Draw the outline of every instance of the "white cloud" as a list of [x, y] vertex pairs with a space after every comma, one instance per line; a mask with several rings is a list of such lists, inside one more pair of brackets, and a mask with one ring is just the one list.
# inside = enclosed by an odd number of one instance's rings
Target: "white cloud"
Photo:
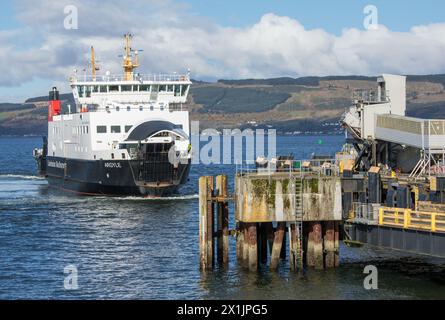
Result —
[[[445, 24], [415, 26], [408, 32], [393, 32], [382, 26], [376, 31], [346, 29], [338, 36], [329, 33], [322, 29], [307, 30], [301, 23], [294, 19], [267, 13], [254, 25], [244, 28], [236, 28], [219, 26], [205, 18], [188, 14], [186, 6], [172, 1], [115, 0], [104, 2], [89, 0], [56, 1], [44, 0], [23, 0], [17, 2], [18, 19], [24, 25], [21, 29], [10, 31], [0, 31], [0, 60], [9, 62], [0, 64], [0, 86], [17, 86], [37, 77], [51, 79], [55, 82], [63, 82], [74, 68], [82, 69], [87, 63], [90, 45], [94, 45], [103, 68], [120, 73], [120, 61], [117, 56], [122, 50], [122, 36], [127, 30], [136, 34], [134, 45], [136, 49], [143, 49], [141, 72], [182, 72], [191, 67], [193, 77], [206, 79], [229, 78], [260, 78], [286, 76], [331, 75], [357, 74], [364, 75], [375, 75], [385, 72], [405, 74], [445, 73]], [[65, 30], [63, 26], [63, 7], [69, 4], [75, 4], [79, 10], [79, 30]]]

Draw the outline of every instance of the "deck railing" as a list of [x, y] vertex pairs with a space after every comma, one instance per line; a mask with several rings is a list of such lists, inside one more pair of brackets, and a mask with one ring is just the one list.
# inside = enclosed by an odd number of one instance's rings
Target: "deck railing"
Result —
[[386, 91], [385, 95], [379, 96], [378, 91], [373, 89], [358, 89], [353, 91], [352, 95], [352, 99], [354, 103], [360, 102], [369, 103], [385, 103], [390, 102], [389, 93], [389, 91]]
[[265, 175], [271, 175], [277, 173], [287, 173], [291, 175], [309, 173], [317, 173], [321, 175], [338, 176], [339, 174], [339, 167], [335, 165], [335, 159], [312, 159], [310, 160], [278, 160], [275, 162], [268, 161], [265, 167], [257, 166], [255, 161], [240, 162], [236, 162], [236, 173], [241, 175], [253, 173]]
[[[188, 75], [170, 74], [147, 74], [143, 75], [141, 74], [134, 74], [132, 81], [137, 81], [141, 82], [145, 81], [162, 82], [179, 82], [190, 81], [190, 77]], [[70, 77], [70, 82], [117, 82], [126, 81], [123, 75], [98, 75], [94, 78], [92, 75], [84, 74], [85, 75], [79, 74], [74, 75]]]
[[379, 212], [379, 225], [384, 226], [426, 231], [433, 232], [445, 232], [445, 212], [442, 213], [438, 212], [429, 212], [415, 211], [410, 209], [388, 208], [381, 208]]

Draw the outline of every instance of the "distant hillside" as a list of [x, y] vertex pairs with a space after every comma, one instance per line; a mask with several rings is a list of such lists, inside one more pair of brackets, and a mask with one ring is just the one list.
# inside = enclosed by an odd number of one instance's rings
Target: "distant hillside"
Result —
[[[218, 80], [218, 83], [229, 85], [273, 85], [271, 86], [280, 85], [287, 85], [310, 86], [316, 87], [319, 86], [321, 81], [371, 81], [375, 82], [378, 77], [355, 76], [338, 76], [316, 77], [306, 77], [294, 78], [286, 77], [267, 79], [254, 79], [232, 80], [223, 80], [225, 79]], [[408, 81], [417, 82], [426, 82], [439, 83], [445, 86], [445, 74], [440, 74], [438, 75], [408, 75], [407, 78]]]
[[358, 80], [367, 81], [376, 81], [376, 78], [360, 76], [333, 76], [329, 77], [307, 77], [295, 78], [285, 77], [269, 79], [255, 79], [233, 80], [218, 80], [218, 83], [229, 85], [271, 85], [273, 86], [282, 85], [312, 86], [316, 87], [320, 85], [320, 81], [352, 80], [354, 81]]
[[414, 117], [428, 119], [445, 119], [445, 102], [437, 102], [435, 103], [429, 103], [413, 105], [412, 103], [407, 106], [407, 115]]
[[9, 103], [0, 103], [0, 112], [8, 112], [22, 110], [27, 110], [34, 109], [36, 105], [32, 104], [27, 104]]
[[[25, 103], [34, 103], [38, 102], [47, 101], [48, 99], [48, 95], [44, 96], [37, 97], [31, 98], [30, 98], [25, 101]], [[62, 101], [66, 100], [72, 101], [70, 102], [74, 103], [74, 101], [72, 93], [68, 93], [64, 94], [60, 94], [60, 98]]]
[[[340, 132], [338, 121], [345, 108], [350, 107], [352, 92], [356, 89], [370, 89], [376, 87], [376, 77], [352, 76], [330, 76], [328, 77], [318, 77], [259, 79], [231, 80], [220, 80], [215, 83], [194, 80], [188, 103], [192, 120], [199, 120], [201, 129], [210, 128], [275, 128], [280, 133], [336, 133]], [[27, 135], [31, 134], [42, 135], [47, 132], [47, 95], [28, 99], [22, 104], [0, 103], [0, 135]], [[407, 91], [407, 113], [412, 116], [424, 118], [445, 118], [445, 75], [408, 76]], [[73, 94], [62, 94], [62, 111], [66, 113], [68, 104], [74, 106]]]
[[205, 113], [217, 113], [221, 114], [228, 113], [252, 113], [268, 111], [272, 109], [277, 105], [283, 103], [290, 98], [290, 94], [283, 92], [273, 92], [264, 90], [247, 88], [231, 88], [212, 86], [200, 87], [192, 89], [192, 93], [195, 103], [205, 106], [198, 112]]

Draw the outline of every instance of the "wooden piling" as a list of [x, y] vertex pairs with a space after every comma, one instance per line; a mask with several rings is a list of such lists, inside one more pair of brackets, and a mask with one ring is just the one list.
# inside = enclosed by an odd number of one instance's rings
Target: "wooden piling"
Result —
[[340, 222], [336, 221], [335, 223], [334, 221], [334, 267], [337, 268], [340, 266], [340, 246], [339, 248], [340, 242], [339, 243], [340, 235]]
[[334, 268], [335, 266], [335, 237], [334, 222], [332, 221], [327, 221], [325, 222], [324, 223], [324, 229], [323, 227], [324, 235], [324, 249], [325, 257], [324, 255], [325, 264], [325, 268], [329, 269], [330, 268]]
[[259, 251], [258, 249], [259, 255], [259, 261], [264, 264], [267, 263], [268, 251], [268, 247], [267, 228], [266, 223], [260, 223], [259, 225], [258, 240], [258, 245]]
[[321, 222], [310, 222], [309, 225], [309, 229], [307, 251], [307, 257], [306, 259], [308, 267], [312, 267], [321, 271], [324, 267], [323, 258], [323, 250], [322, 233]]
[[243, 236], [244, 242], [243, 240], [242, 255], [242, 265], [244, 268], [248, 268], [249, 266], [249, 240], [248, 229], [248, 225], [247, 223], [243, 223]]
[[287, 231], [288, 231], [286, 227], [285, 228], [283, 236], [283, 242], [281, 248], [280, 257], [283, 261], [284, 260], [286, 259], [287, 239]]
[[289, 255], [290, 267], [291, 271], [297, 271], [299, 267], [300, 267], [298, 263], [300, 259], [298, 255], [299, 253], [297, 233], [298, 232], [295, 224], [293, 222], [289, 227]]
[[243, 254], [243, 245], [244, 237], [243, 226], [243, 222], [236, 222], [236, 255], [239, 262], [243, 261], [242, 260]]
[[207, 264], [209, 267], [213, 267], [214, 261], [213, 257], [214, 255], [214, 244], [215, 240], [214, 235], [214, 208], [212, 200], [214, 187], [214, 182], [213, 177], [207, 177], [207, 194], [206, 198], [207, 200], [207, 220], [206, 218], [207, 226], [207, 239], [206, 237], [207, 245]]
[[274, 241], [274, 230], [273, 223], [271, 222], [267, 222], [266, 224], [265, 222], [265, 227], [267, 235], [267, 239], [269, 255], [271, 255]]
[[277, 270], [279, 264], [280, 258], [283, 242], [285, 231], [286, 223], [284, 222], [280, 222], [277, 224], [277, 228], [274, 235], [274, 240], [272, 250], [270, 265], [270, 269], [273, 270]]
[[208, 265], [208, 237], [209, 239], [208, 230], [208, 183], [208, 177], [200, 177], [199, 182], [199, 236], [200, 240], [199, 244], [200, 252], [200, 270], [206, 270], [211, 269], [212, 264]]
[[227, 198], [227, 176], [221, 175], [216, 177], [216, 189], [218, 193], [218, 196], [220, 199], [217, 203], [217, 235], [218, 233], [217, 242], [217, 251], [218, 261], [224, 265], [228, 265], [228, 258], [229, 236], [229, 221], [228, 202], [222, 202], [221, 199], [225, 199]]
[[248, 267], [250, 271], [256, 271], [258, 268], [258, 258], [257, 237], [257, 223], [249, 223], [247, 228], [248, 230]]

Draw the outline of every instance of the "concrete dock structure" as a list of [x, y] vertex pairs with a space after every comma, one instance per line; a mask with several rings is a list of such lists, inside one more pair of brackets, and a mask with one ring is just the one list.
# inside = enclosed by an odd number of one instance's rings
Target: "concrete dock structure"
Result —
[[[305, 267], [320, 269], [339, 267], [339, 257], [340, 224], [343, 218], [342, 209], [342, 190], [341, 179], [336, 170], [327, 170], [324, 174], [320, 168], [316, 171], [291, 168], [284, 171], [266, 172], [238, 172], [235, 178], [235, 191], [232, 197], [213, 189], [214, 181], [213, 177], [200, 177], [200, 231], [201, 267], [204, 271], [214, 266], [212, 233], [218, 240], [217, 260], [227, 263], [228, 242], [220, 239], [229, 233], [214, 230], [215, 221], [228, 220], [227, 201], [235, 201], [233, 218], [237, 228], [231, 233], [236, 236], [236, 243], [237, 258], [240, 264], [251, 271], [257, 271], [260, 265], [276, 270], [283, 259], [288, 259], [291, 270], [300, 271]], [[220, 190], [228, 190], [222, 186], [228, 182], [226, 176], [217, 176], [216, 180]], [[218, 208], [224, 207], [224, 210], [218, 209], [215, 217], [213, 203]]]

